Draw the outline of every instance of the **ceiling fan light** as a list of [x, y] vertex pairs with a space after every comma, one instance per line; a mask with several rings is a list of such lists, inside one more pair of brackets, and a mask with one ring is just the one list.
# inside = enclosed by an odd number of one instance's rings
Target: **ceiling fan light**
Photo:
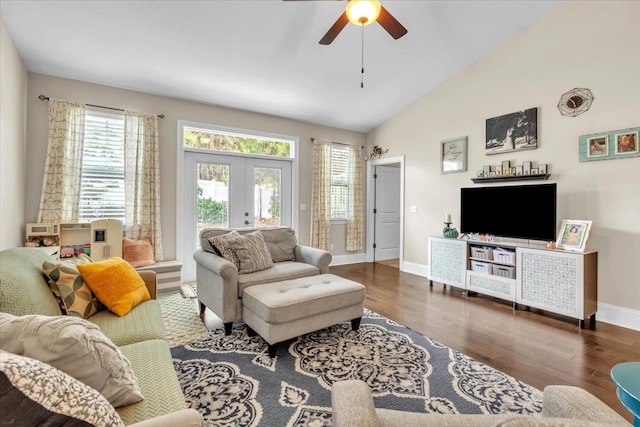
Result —
[[367, 25], [376, 21], [380, 13], [381, 9], [380, 1], [376, 0], [351, 0], [347, 3], [346, 10], [347, 16], [350, 22], [356, 25]]

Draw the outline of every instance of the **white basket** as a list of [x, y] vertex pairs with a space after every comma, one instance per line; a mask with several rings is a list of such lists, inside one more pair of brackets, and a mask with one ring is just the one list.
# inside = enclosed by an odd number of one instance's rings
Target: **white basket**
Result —
[[515, 267], [500, 265], [494, 264], [492, 267], [493, 271], [493, 275], [494, 275], [511, 279], [515, 279]]
[[491, 264], [482, 262], [475, 261], [471, 261], [471, 265], [472, 271], [477, 272], [488, 274], [491, 274]]
[[496, 261], [505, 263], [514, 264], [515, 262], [515, 254], [514, 252], [510, 252], [494, 250], [493, 253], [493, 259]]
[[471, 247], [471, 254], [473, 258], [492, 260], [492, 253], [494, 251], [490, 248], [483, 248]]

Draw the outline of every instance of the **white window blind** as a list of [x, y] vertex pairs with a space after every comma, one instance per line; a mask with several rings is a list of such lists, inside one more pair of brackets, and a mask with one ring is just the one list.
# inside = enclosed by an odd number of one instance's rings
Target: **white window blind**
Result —
[[349, 210], [349, 152], [347, 147], [340, 147], [332, 146], [331, 153], [331, 219], [347, 219]]
[[124, 148], [124, 117], [88, 111], [85, 117], [85, 138], [84, 142], [79, 214], [79, 222], [90, 222], [97, 219], [113, 218], [125, 221]]

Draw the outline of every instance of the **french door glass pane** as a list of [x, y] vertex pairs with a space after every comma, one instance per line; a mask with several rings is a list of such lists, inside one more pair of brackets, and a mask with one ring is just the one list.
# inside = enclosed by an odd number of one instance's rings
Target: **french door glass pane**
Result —
[[229, 194], [228, 190], [229, 186], [229, 166], [225, 165], [206, 163], [197, 163], [197, 184], [196, 235], [196, 245], [199, 247], [200, 242], [198, 237], [201, 230], [205, 228], [216, 227], [227, 228], [229, 223], [228, 210]]
[[255, 192], [254, 211], [254, 227], [272, 227], [281, 225], [281, 174], [281, 169], [277, 168], [254, 167], [254, 194]]

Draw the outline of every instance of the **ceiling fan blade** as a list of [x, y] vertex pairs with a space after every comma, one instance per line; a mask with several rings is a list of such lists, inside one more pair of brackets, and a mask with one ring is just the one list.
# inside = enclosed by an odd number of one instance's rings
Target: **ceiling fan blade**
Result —
[[341, 16], [338, 19], [328, 31], [322, 38], [319, 43], [323, 45], [330, 45], [342, 30], [349, 22], [346, 12], [343, 12]]
[[407, 29], [398, 21], [382, 6], [377, 22], [395, 39], [399, 39], [407, 33]]

